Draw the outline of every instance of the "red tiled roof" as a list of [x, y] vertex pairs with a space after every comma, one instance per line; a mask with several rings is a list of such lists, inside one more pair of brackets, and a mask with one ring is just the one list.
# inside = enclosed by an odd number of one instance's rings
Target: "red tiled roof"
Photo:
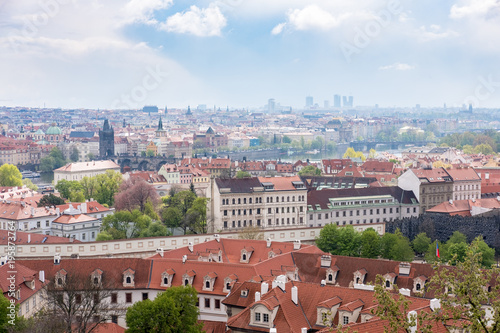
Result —
[[[42, 243], [51, 244], [61, 244], [73, 242], [74, 243], [80, 243], [80, 241], [71, 239], [66, 237], [51, 236], [47, 235], [33, 233], [29, 233], [20, 231], [16, 231], [16, 239], [15, 244], [28, 244], [28, 236], [29, 236], [31, 244], [38, 244]], [[8, 245], [8, 230], [0, 230], [0, 245]]]

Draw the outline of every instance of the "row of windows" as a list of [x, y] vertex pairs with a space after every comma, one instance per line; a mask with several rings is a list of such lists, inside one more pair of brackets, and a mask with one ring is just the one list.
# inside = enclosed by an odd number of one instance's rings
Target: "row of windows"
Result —
[[[269, 321], [269, 314], [265, 313], [261, 315], [261, 313], [259, 312], [255, 312], [255, 322], [259, 322], [268, 323]], [[261, 320], [262, 318], [262, 322]]]
[[[460, 186], [455, 185], [455, 191], [460, 190], [474, 190], [474, 185], [469, 184], [467, 185], [463, 185], [463, 189], [461, 184]], [[479, 190], [479, 186], [477, 183], [475, 186], [476, 191], [477, 190]]]
[[[247, 209], [238, 209], [236, 215], [236, 210], [232, 210], [232, 214], [233, 216], [238, 215], [247, 215]], [[257, 207], [256, 214], [261, 214], [261, 209]], [[224, 216], [228, 216], [228, 210], [224, 210], [223, 212]], [[248, 215], [252, 215], [253, 210], [251, 209], [248, 210]]]
[[[369, 209], [369, 213], [368, 215], [373, 215], [375, 210], [377, 215], [381, 213], [381, 209]], [[414, 214], [415, 213], [417, 212], [417, 207], [413, 207], [413, 210], [409, 207], [407, 207], [406, 212], [409, 214], [412, 210]], [[331, 213], [324, 213], [324, 217], [325, 219], [332, 218], [333, 216], [333, 212], [329, 212]], [[323, 213], [318, 213], [317, 215], [317, 219], [321, 221]], [[362, 216], [366, 216], [368, 210], [364, 208]], [[336, 213], [335, 211], [335, 217], [340, 217], [341, 212], [337, 211]], [[360, 210], [356, 210], [356, 216], [360, 216], [361, 215], [361, 211]], [[387, 209], [383, 207], [382, 212], [383, 214], [387, 214]], [[355, 211], [351, 210], [349, 212], [349, 216], [354, 216], [354, 212]], [[342, 216], [345, 217], [347, 216], [347, 211], [342, 211]], [[393, 208], [389, 208], [389, 213], [392, 214], [393, 212]], [[309, 217], [312, 221], [314, 218], [313, 214], [309, 214], [311, 215]], [[399, 209], [397, 206], [396, 211], [396, 213], [399, 213]]]
[[365, 204], [374, 204], [389, 203], [393, 203], [394, 201], [394, 199], [381, 199], [377, 200], [371, 200], [351, 201], [344, 201], [334, 202], [333, 205], [336, 206], [356, 205]]
[[[247, 222], [247, 220], [242, 220], [244, 221], [239, 220], [237, 221], [232, 221], [232, 228], [236, 228], [236, 227], [240, 228], [243, 227], [252, 226], [253, 225], [253, 221], [251, 220], [248, 221], [248, 225]], [[227, 229], [228, 227], [228, 221], [224, 221], [224, 228]], [[256, 222], [256, 225], [259, 226], [261, 225], [261, 221], [259, 218]]]
[[[222, 199], [222, 205], [229, 205], [230, 203], [235, 204], [248, 204], [252, 204], [252, 197], [248, 198], [240, 198], [226, 199]], [[296, 196], [286, 196], [288, 197], [282, 196], [281, 198], [281, 202], [290, 202], [290, 197], [292, 202], [295, 202]], [[299, 195], [301, 196], [297, 196], [297, 201], [305, 201], [305, 196], [303, 195]], [[273, 197], [267, 197], [266, 199], [266, 203], [273, 203]], [[262, 197], [258, 197], [256, 198], [255, 199], [255, 203], [262, 203]], [[276, 199], [275, 202], [280, 202], [280, 197], [276, 195]]]

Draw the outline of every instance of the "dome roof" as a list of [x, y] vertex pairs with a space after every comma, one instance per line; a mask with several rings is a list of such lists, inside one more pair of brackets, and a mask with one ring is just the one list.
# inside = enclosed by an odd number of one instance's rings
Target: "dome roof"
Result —
[[52, 126], [48, 128], [45, 134], [48, 135], [60, 135], [62, 134], [62, 130], [58, 127], [56, 126]]

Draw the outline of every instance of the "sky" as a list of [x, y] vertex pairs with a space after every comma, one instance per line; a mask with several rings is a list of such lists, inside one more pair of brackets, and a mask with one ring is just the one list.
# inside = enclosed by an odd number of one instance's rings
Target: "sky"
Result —
[[8, 106], [119, 109], [141, 108], [145, 105], [156, 105], [160, 107], [184, 108], [205, 104], [209, 107], [252, 108], [264, 106], [271, 97], [282, 105], [304, 108], [306, 96], [312, 96], [321, 107], [327, 99], [332, 106], [334, 95], [353, 95], [355, 106], [405, 107], [419, 104], [423, 107], [469, 105], [496, 108], [500, 106], [500, 1], [496, 0], [354, 0], [24, 0], [20, 1], [0, 0], [0, 105]]

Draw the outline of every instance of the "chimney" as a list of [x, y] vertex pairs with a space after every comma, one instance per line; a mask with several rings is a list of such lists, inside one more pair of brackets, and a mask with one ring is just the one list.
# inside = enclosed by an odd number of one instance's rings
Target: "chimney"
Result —
[[217, 242], [220, 242], [220, 235], [218, 234], [214, 234], [214, 237]]
[[83, 214], [87, 214], [88, 212], [87, 202], [83, 203], [82, 203], [81, 207], [81, 211]]
[[54, 256], [54, 264], [56, 265], [60, 264], [61, 258], [60, 253], [56, 253]]
[[270, 328], [269, 333], [277, 333], [277, 329], [275, 328]]
[[45, 281], [45, 273], [42, 269], [42, 271], [39, 271], [39, 279], [43, 284]]
[[160, 255], [162, 258], [164, 255], [164, 249], [162, 248], [158, 248], [156, 251], [156, 253]]
[[256, 302], [260, 301], [261, 297], [261, 296], [260, 292], [255, 292], [255, 302]]
[[0, 259], [0, 266], [2, 266], [6, 264], [8, 260], [8, 256], [6, 254], [5, 256], [1, 256]]
[[183, 255], [182, 259], [183, 265], [185, 263], [187, 259], [187, 255]]
[[441, 308], [440, 301], [440, 300], [435, 298], [431, 300], [430, 301], [430, 307], [432, 311], [436, 311]]
[[291, 298], [292, 302], [296, 305], [298, 305], [298, 290], [297, 286], [293, 286], [291, 289]]
[[60, 209], [58, 206], [56, 209], [56, 214], [59, 218], [60, 214]]
[[295, 240], [294, 243], [294, 250], [299, 250], [301, 247], [301, 241], [299, 240]]
[[309, 329], [305, 328], [301, 328], [301, 333], [307, 333], [307, 330]]
[[[408, 313], [408, 320], [411, 326], [409, 326], [409, 332], [411, 333], [415, 333], [417, 330], [417, 312], [415, 311], [411, 311], [409, 312]], [[413, 322], [413, 324], [410, 323]]]
[[190, 252], [193, 252], [194, 251], [194, 247], [192, 242], [189, 242], [188, 244], [188, 248]]
[[31, 207], [31, 215], [34, 216], [35, 214], [35, 208], [33, 207]]
[[269, 238], [266, 239], [267, 244], [267, 248], [271, 247], [271, 239]]
[[331, 265], [331, 261], [332, 259], [330, 255], [322, 255], [321, 258], [321, 267], [330, 267]]
[[261, 287], [261, 295], [263, 295], [267, 293], [269, 289], [269, 286], [267, 282], [262, 282]]
[[70, 243], [72, 243], [74, 242], [74, 238], [72, 237], [70, 237], [70, 241], [69, 239]]
[[28, 243], [31, 243], [31, 234], [28, 234]]
[[321, 280], [320, 284], [322, 287], [326, 285], [326, 280]]

